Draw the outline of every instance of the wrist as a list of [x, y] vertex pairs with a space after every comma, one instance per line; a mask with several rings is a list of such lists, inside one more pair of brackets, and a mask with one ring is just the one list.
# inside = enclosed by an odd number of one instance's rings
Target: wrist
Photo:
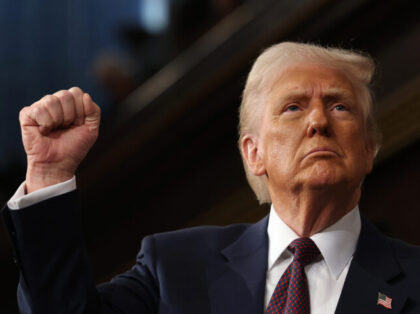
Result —
[[63, 182], [70, 180], [74, 176], [74, 172], [70, 171], [66, 171], [58, 168], [55, 168], [50, 165], [48, 167], [37, 165], [28, 165], [25, 184], [26, 186], [26, 193], [30, 193], [43, 188]]

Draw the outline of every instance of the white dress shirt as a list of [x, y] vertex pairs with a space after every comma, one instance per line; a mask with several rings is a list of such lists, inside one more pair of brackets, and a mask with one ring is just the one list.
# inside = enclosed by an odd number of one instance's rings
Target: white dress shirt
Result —
[[[334, 313], [340, 296], [353, 254], [355, 250], [361, 227], [361, 223], [359, 210], [357, 205], [353, 210], [329, 227], [311, 237], [321, 252], [321, 256], [313, 263], [305, 267], [305, 271], [308, 280], [311, 314], [325, 314]], [[267, 230], [269, 239], [268, 248], [268, 265], [266, 277], [265, 300], [265, 309], [266, 309], [277, 283], [288, 266], [292, 262], [293, 256], [287, 248], [291, 242], [300, 237], [280, 219], [272, 206], [271, 208]], [[17, 210], [58, 195], [66, 193], [76, 189], [76, 181], [74, 177], [68, 181], [41, 189], [25, 195], [25, 182], [20, 186], [8, 203], [9, 208]]]
[[26, 195], [25, 181], [20, 185], [15, 193], [7, 203], [8, 207], [13, 210], [20, 209], [30, 206], [42, 201], [65, 193], [70, 192], [76, 189], [76, 181], [75, 176], [69, 180], [53, 185], [40, 189]]
[[[321, 252], [321, 256], [313, 263], [305, 267], [305, 272], [307, 276], [310, 299], [310, 306], [311, 314], [334, 314], [341, 293], [357, 243], [361, 228], [361, 221], [358, 206], [332, 225], [311, 237]], [[268, 264], [266, 281], [265, 300], [265, 310], [279, 280], [293, 259], [293, 254], [287, 248], [291, 242], [300, 237], [281, 220], [272, 205], [267, 229], [269, 242], [268, 251]]]

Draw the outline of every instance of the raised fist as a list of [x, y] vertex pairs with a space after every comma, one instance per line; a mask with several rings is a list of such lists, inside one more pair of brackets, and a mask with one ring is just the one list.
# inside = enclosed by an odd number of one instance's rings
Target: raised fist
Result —
[[100, 109], [92, 100], [90, 96], [77, 87], [66, 90], [62, 90], [50, 95], [45, 96], [30, 106], [22, 109], [19, 117], [22, 134], [22, 138], [27, 157], [26, 189], [28, 193], [44, 187], [65, 181], [72, 178], [78, 166], [97, 139], [100, 120]]

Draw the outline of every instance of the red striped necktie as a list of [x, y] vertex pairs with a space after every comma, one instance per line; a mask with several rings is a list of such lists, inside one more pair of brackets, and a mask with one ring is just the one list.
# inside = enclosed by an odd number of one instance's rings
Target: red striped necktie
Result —
[[266, 311], [266, 314], [310, 314], [310, 304], [308, 287], [306, 275], [303, 268], [314, 261], [320, 254], [319, 250], [314, 242], [310, 238], [304, 237], [295, 240], [290, 244], [288, 248], [294, 255], [293, 261], [288, 267], [280, 279], [273, 293]]

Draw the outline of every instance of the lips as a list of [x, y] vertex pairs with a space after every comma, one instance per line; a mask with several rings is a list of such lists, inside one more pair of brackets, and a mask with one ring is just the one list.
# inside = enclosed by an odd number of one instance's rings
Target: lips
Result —
[[330, 148], [326, 147], [316, 147], [312, 149], [306, 154], [305, 154], [304, 158], [311, 155], [318, 155], [327, 154], [325, 155], [333, 154], [337, 156], [340, 156], [336, 151]]

